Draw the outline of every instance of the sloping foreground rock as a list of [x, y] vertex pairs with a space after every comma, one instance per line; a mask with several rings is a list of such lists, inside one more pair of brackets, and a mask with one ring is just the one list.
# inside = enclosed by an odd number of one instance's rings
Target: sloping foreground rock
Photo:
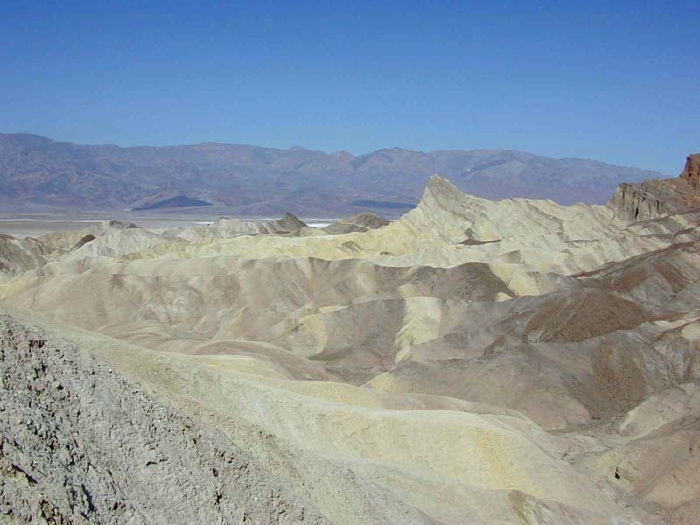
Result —
[[35, 329], [29, 328], [6, 315], [0, 317], [0, 522], [66, 524], [70, 523], [141, 524], [172, 523], [327, 523], [313, 507], [285, 489], [271, 473], [265, 471], [225, 436], [153, 397], [96, 358], [69, 344], [55, 345]]
[[[392, 397], [325, 382], [315, 395], [313, 385], [290, 384], [270, 390], [268, 382], [221, 368], [135, 349], [131, 360], [127, 347], [112, 344], [106, 338], [83, 335], [75, 340], [81, 344], [54, 341], [54, 335], [3, 314], [0, 318], [0, 337], [2, 385], [0, 515], [8, 523], [261, 523], [451, 523], [608, 524], [660, 523], [658, 518], [632, 506], [632, 500], [604, 480], [596, 481], [576, 471], [564, 458], [567, 450], [591, 447], [583, 441], [550, 437], [517, 413], [436, 398]], [[89, 340], [104, 347], [82, 349]], [[300, 497], [293, 488], [300, 488], [310, 497]]]

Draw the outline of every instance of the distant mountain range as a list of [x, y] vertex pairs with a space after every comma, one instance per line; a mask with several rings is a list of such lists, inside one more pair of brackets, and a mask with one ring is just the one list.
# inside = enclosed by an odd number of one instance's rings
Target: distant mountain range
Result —
[[185, 205], [196, 203], [197, 209], [212, 211], [224, 210], [241, 215], [277, 214], [288, 211], [298, 214], [346, 214], [368, 209], [394, 216], [417, 203], [428, 178], [436, 173], [448, 178], [465, 192], [492, 199], [514, 197], [549, 198], [563, 204], [577, 202], [604, 203], [621, 182], [636, 182], [662, 176], [656, 172], [580, 159], [554, 159], [523, 152], [503, 150], [444, 151], [422, 152], [393, 148], [358, 156], [345, 152], [327, 153], [296, 147], [285, 150], [252, 146], [214, 143], [167, 147], [120, 147], [113, 145], [78, 145], [29, 134], [0, 134], [0, 206], [8, 210], [33, 211], [67, 208], [87, 210], [118, 209], [177, 209], [178, 203]]

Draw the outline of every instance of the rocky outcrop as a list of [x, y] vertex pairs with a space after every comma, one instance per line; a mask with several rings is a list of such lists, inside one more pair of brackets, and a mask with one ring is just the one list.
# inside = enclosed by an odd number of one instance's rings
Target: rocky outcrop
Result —
[[46, 250], [44, 245], [39, 241], [32, 238], [16, 239], [8, 235], [0, 236], [0, 277], [4, 276], [9, 276], [40, 267], [46, 263]]
[[685, 168], [678, 179], [651, 179], [635, 184], [623, 183], [616, 190], [612, 198], [608, 203], [618, 216], [624, 219], [633, 221], [654, 219], [662, 216], [683, 213], [700, 207], [700, 154], [688, 156]]
[[653, 218], [668, 214], [665, 203], [648, 192], [639, 184], [634, 184], [622, 183], [616, 190], [609, 204], [615, 210], [618, 215], [631, 220], [644, 220]]
[[307, 227], [307, 224], [302, 221], [292, 213], [287, 212], [282, 219], [269, 223], [264, 223], [268, 233], [291, 233], [303, 228]]
[[365, 232], [371, 230], [380, 228], [389, 224], [388, 220], [372, 212], [364, 212], [344, 219], [342, 219], [322, 229], [327, 233], [332, 234], [341, 234], [357, 232]]
[[252, 220], [232, 219], [224, 217], [207, 226], [186, 227], [174, 233], [180, 238], [194, 243], [203, 239], [224, 239], [247, 235], [295, 235], [308, 228], [307, 224], [291, 213], [287, 212], [281, 219], [273, 220]]
[[228, 236], [243, 235], [270, 234], [279, 234], [292, 233], [307, 226], [306, 224], [291, 213], [286, 213], [283, 218], [278, 220], [266, 221], [251, 221], [235, 219], [221, 218], [213, 224], [213, 228], [218, 228]]
[[687, 157], [685, 168], [681, 174], [680, 177], [688, 182], [691, 186], [697, 190], [700, 190], [700, 154], [694, 154]]

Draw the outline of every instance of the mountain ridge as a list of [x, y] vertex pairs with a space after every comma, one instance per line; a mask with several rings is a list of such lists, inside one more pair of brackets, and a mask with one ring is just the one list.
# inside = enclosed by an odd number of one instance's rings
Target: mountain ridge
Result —
[[603, 203], [621, 182], [635, 182], [660, 176], [656, 172], [635, 168], [616, 166], [586, 159], [555, 159], [526, 152], [506, 150], [437, 150], [426, 152], [395, 148], [386, 148], [358, 156], [343, 151], [331, 153], [299, 147], [284, 150], [250, 145], [207, 142], [193, 145], [149, 146], [84, 145], [55, 141], [41, 135], [24, 134], [0, 134], [0, 200], [6, 207], [31, 211], [37, 207], [109, 209], [138, 208], [146, 203], [176, 194], [213, 203], [217, 206], [240, 214], [303, 213], [351, 214], [361, 211], [352, 201], [417, 203], [427, 179], [437, 173], [453, 181], [463, 191], [485, 198], [498, 199], [513, 197], [548, 198], [564, 204], [577, 202]]

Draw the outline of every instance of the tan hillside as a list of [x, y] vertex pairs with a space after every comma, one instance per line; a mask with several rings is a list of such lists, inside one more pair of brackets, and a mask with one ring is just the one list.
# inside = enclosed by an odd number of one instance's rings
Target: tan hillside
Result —
[[0, 239], [0, 325], [2, 390], [0, 511], [18, 522], [133, 523], [394, 523], [691, 524], [700, 520], [700, 478], [697, 473], [700, 359], [700, 212], [691, 210], [636, 222], [612, 207], [522, 199], [491, 201], [464, 194], [444, 178], [432, 177], [417, 208], [390, 223], [371, 213], [312, 229], [292, 215], [265, 223], [224, 219], [212, 224], [155, 232], [119, 222], [49, 235], [36, 240]]

